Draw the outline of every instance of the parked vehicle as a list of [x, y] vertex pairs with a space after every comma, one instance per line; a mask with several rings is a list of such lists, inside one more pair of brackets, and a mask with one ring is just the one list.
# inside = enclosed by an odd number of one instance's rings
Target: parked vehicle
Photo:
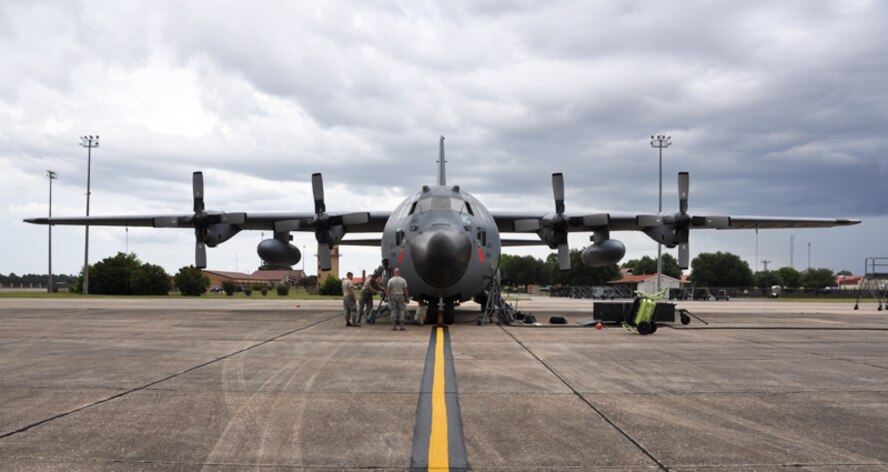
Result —
[[670, 288], [668, 294], [668, 298], [671, 300], [687, 300], [689, 297], [689, 290], [684, 288]]
[[729, 301], [730, 299], [727, 290], [723, 290], [718, 290], [715, 296], [715, 301], [722, 300]]
[[710, 300], [712, 296], [711, 295], [708, 288], [695, 288], [693, 291], [693, 300]]
[[616, 292], [613, 287], [597, 286], [592, 288], [592, 299], [609, 299], [613, 300], [616, 296]]
[[778, 285], [775, 285], [771, 287], [769, 298], [778, 298], [782, 293], [782, 287]]

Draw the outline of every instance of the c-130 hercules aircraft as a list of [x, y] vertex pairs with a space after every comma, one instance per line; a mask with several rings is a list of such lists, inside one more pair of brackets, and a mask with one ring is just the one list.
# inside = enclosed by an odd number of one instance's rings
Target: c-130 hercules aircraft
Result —
[[[206, 268], [206, 246], [215, 247], [243, 230], [273, 231], [274, 236], [259, 243], [257, 252], [265, 262], [292, 265], [301, 261], [301, 252], [290, 243], [292, 231], [314, 232], [318, 245], [319, 266], [324, 271], [331, 267], [330, 248], [337, 245], [380, 246], [384, 263], [398, 269], [408, 284], [412, 298], [427, 300], [429, 308], [427, 321], [436, 321], [439, 307], [443, 308], [443, 321], [450, 325], [454, 320], [454, 304], [477, 297], [484, 298], [491, 276], [495, 278], [502, 246], [545, 245], [557, 250], [560, 270], [570, 269], [568, 232], [591, 232], [593, 244], [583, 249], [582, 260], [585, 265], [593, 267], [618, 263], [626, 253], [623, 243], [609, 236], [612, 231], [642, 231], [654, 240], [670, 248], [679, 247], [679, 266], [688, 269], [690, 229], [818, 228], [859, 224], [860, 220], [713, 216], [693, 216], [688, 214], [689, 173], [678, 173], [679, 211], [674, 214], [617, 215], [608, 213], [572, 214], [565, 212], [563, 174], [552, 174], [555, 212], [543, 214], [527, 212], [490, 212], [474, 197], [457, 186], [447, 187], [445, 173], [444, 136], [440, 140], [437, 182], [436, 186], [423, 186], [419, 192], [407, 198], [392, 212], [326, 212], [322, 174], [312, 174], [314, 213], [271, 213], [219, 212], [205, 209], [202, 172], [193, 173], [194, 213], [189, 215], [59, 217], [26, 219], [28, 223], [61, 225], [142, 226], [161, 228], [193, 228], [196, 241], [196, 267]], [[539, 240], [501, 239], [500, 233], [537, 233]], [[342, 239], [348, 233], [380, 233], [382, 238], [357, 240]]]

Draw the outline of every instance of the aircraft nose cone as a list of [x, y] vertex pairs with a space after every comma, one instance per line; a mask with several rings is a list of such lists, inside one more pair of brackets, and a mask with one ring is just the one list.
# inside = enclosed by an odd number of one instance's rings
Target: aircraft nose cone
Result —
[[415, 267], [421, 278], [432, 286], [441, 288], [454, 284], [465, 272], [471, 259], [472, 243], [466, 235], [455, 229], [445, 225], [434, 225], [421, 233], [413, 237], [410, 243], [411, 256]]

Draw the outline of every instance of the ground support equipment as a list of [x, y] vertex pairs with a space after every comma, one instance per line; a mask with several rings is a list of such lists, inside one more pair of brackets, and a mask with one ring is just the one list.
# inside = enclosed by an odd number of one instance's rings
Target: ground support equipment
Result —
[[863, 283], [858, 292], [858, 296], [853, 310], [858, 310], [861, 298], [865, 292], [878, 301], [878, 311], [883, 310], [883, 298], [888, 306], [888, 283], [885, 282], [888, 280], [888, 258], [881, 257], [865, 258], [865, 273], [863, 279]]

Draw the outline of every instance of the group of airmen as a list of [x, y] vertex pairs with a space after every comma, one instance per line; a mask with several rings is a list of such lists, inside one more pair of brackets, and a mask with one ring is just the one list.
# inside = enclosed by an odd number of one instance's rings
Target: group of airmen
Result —
[[[356, 298], [352, 272], [348, 272], [342, 283], [343, 301], [346, 322], [346, 326], [360, 327], [362, 319], [366, 319], [368, 323], [375, 323], [375, 318], [373, 311], [373, 295], [383, 292], [383, 300], [387, 302], [391, 316], [392, 330], [405, 331], [404, 321], [406, 314], [406, 305], [409, 299], [409, 293], [407, 282], [400, 275], [399, 269], [395, 268], [391, 277], [387, 281], [383, 281], [382, 275], [373, 275], [369, 280], [365, 280], [360, 290], [360, 298]], [[425, 305], [421, 300], [415, 316], [416, 323], [422, 325], [425, 315]]]

